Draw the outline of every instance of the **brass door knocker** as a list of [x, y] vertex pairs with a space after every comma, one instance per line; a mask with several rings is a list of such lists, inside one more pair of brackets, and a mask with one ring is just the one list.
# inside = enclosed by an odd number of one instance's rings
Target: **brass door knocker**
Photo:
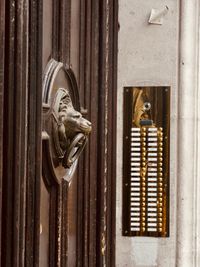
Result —
[[82, 117], [82, 114], [74, 109], [71, 98], [67, 89], [59, 88], [57, 92], [53, 106], [53, 114], [55, 119], [53, 121], [53, 129], [54, 133], [53, 134], [55, 147], [57, 148], [57, 152], [59, 157], [62, 162], [63, 167], [70, 168], [74, 162], [78, 159], [88, 139], [87, 137], [91, 131], [91, 124], [89, 121]]
[[43, 158], [45, 163], [42, 165], [47, 169], [51, 169], [55, 179], [60, 181], [63, 178], [69, 181], [72, 177], [76, 167], [78, 159], [88, 140], [88, 136], [90, 133], [92, 128], [90, 122], [82, 116], [81, 112], [79, 112], [80, 108], [78, 90], [78, 88], [74, 73], [69, 67], [63, 65], [63, 63], [51, 60], [48, 65], [45, 73], [43, 87], [43, 135], [46, 139], [43, 139]]

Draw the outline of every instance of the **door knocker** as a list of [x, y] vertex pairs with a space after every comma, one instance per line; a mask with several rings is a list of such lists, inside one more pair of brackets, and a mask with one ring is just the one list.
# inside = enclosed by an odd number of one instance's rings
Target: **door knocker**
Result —
[[53, 113], [54, 117], [53, 124], [53, 131], [54, 143], [57, 150], [58, 156], [61, 160], [62, 164], [64, 168], [70, 168], [74, 162], [78, 159], [85, 146], [88, 139], [87, 135], [88, 136], [91, 131], [91, 124], [89, 121], [82, 117], [82, 114], [74, 109], [71, 98], [67, 89], [59, 88], [55, 97], [55, 101], [53, 105]]
[[80, 111], [78, 88], [75, 76], [72, 70], [68, 66], [64, 66], [63, 63], [51, 60], [46, 69], [43, 82], [43, 161], [43, 169], [46, 169], [46, 173], [49, 169], [58, 183], [63, 178], [69, 181], [73, 176], [74, 171], [75, 171], [78, 159], [88, 140], [88, 137], [92, 129], [91, 124], [88, 120], [83, 117]]

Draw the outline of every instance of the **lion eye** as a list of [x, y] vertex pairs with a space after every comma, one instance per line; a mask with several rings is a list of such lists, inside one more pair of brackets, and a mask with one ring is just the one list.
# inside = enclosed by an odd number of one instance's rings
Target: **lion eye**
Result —
[[77, 119], [81, 117], [81, 115], [79, 114], [74, 114], [73, 117]]

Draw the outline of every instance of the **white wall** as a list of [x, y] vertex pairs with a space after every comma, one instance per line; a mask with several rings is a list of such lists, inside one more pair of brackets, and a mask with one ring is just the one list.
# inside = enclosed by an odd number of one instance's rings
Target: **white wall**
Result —
[[[178, 81], [178, 62], [179, 30], [179, 5], [177, 0], [168, 0], [164, 1], [158, 0], [150, 0], [146, 1], [136, 0], [120, 0], [119, 11], [119, 25], [120, 23], [119, 38], [118, 71], [118, 111], [117, 115], [118, 119], [117, 134], [118, 141], [117, 154], [117, 222], [116, 258], [117, 266], [122, 267], [126, 266], [131, 267], [155, 266], [170, 267], [175, 266], [176, 244], [176, 228], [177, 164], [177, 111]], [[146, 86], [171, 86], [171, 139], [170, 172], [170, 238], [131, 237], [122, 237], [122, 160], [123, 120], [123, 88], [126, 86], [139, 86], [137, 85]], [[148, 24], [149, 16], [152, 8], [164, 9], [166, 4], [169, 8], [169, 13], [165, 16], [163, 25], [154, 25]]]
[[[168, 267], [200, 267], [200, 261], [200, 182], [200, 170], [199, 166], [200, 150], [200, 102], [199, 79], [200, 75], [199, 68], [200, 41], [199, 30], [199, 0], [119, 0], [119, 21], [120, 25], [119, 36], [118, 91], [118, 109], [117, 116], [118, 120], [117, 137], [117, 211], [116, 244], [116, 267], [151, 267], [155, 266]], [[123, 119], [123, 87], [128, 86], [139, 86], [146, 86], [171, 86], [171, 94], [170, 169], [170, 238], [122, 237], [122, 161]], [[163, 25], [152, 25], [148, 24], [151, 8], [164, 9], [166, 4], [169, 8], [169, 13], [165, 16]]]

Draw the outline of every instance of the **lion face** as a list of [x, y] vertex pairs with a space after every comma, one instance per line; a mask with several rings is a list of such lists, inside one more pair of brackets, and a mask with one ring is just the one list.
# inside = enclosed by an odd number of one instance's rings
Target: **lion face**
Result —
[[89, 121], [82, 117], [82, 114], [74, 109], [70, 95], [67, 89], [61, 88], [60, 88], [57, 94], [57, 101], [55, 101], [54, 109], [57, 113], [56, 116], [58, 120], [58, 135], [60, 146], [65, 152], [74, 138], [78, 133], [82, 133], [84, 135], [88, 135], [91, 131], [92, 129], [91, 124]]
[[78, 133], [89, 134], [91, 131], [91, 124], [89, 121], [82, 117], [81, 113], [72, 108], [68, 110], [67, 111], [63, 117], [62, 115], [62, 121], [65, 127], [65, 132], [67, 137], [71, 139], [72, 138]]

